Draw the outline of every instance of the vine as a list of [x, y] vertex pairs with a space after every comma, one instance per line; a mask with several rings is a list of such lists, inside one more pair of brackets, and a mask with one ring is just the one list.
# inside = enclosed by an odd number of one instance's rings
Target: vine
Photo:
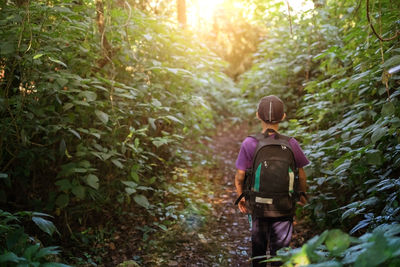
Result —
[[377, 32], [374, 27], [370, 17], [369, 0], [366, 0], [366, 9], [367, 17], [369, 25], [372, 30], [374, 34], [380, 41], [384, 42], [391, 41], [395, 39], [400, 36], [400, 30], [396, 30], [396, 31], [395, 35], [389, 38], [384, 38], [379, 34]]

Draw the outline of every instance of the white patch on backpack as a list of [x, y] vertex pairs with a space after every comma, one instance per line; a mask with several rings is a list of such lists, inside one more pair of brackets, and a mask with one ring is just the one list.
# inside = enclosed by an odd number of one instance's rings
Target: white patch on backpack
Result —
[[267, 161], [264, 161], [264, 165], [266, 169], [268, 166], [268, 165]]
[[271, 204], [273, 203], [273, 199], [272, 198], [268, 198], [256, 197], [255, 200], [256, 203]]
[[288, 148], [284, 145], [281, 145], [282, 150], [286, 150]]

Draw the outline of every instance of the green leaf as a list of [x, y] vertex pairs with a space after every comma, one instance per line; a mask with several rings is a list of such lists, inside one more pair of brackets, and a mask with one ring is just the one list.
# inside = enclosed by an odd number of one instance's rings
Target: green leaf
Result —
[[23, 258], [19, 257], [15, 254], [12, 252], [6, 252], [2, 255], [0, 255], [0, 263], [13, 262], [17, 263], [21, 260], [23, 260]]
[[168, 231], [168, 228], [164, 225], [160, 223], [154, 222], [154, 225], [158, 226], [160, 228], [164, 231]]
[[373, 241], [370, 246], [368, 246], [366, 250], [362, 251], [364, 252], [358, 256], [356, 261], [353, 267], [374, 266], [389, 266], [383, 263], [391, 256], [390, 249], [388, 242], [383, 233], [373, 233]]
[[2, 41], [1, 43], [0, 41], [0, 55], [5, 55], [7, 57], [15, 52], [16, 44], [15, 46], [13, 42]]
[[90, 107], [90, 104], [87, 102], [86, 101], [74, 100], [73, 103], [77, 105], [85, 106], [86, 107]]
[[343, 220], [348, 217], [351, 216], [355, 215], [355, 213], [357, 210], [357, 208], [351, 208], [349, 209], [344, 212], [343, 213], [341, 217], [342, 221]]
[[332, 229], [334, 230], [330, 230], [326, 238], [325, 243], [327, 248], [332, 254], [336, 256], [338, 255], [347, 249], [350, 245], [350, 236], [346, 233], [345, 233], [338, 229]]
[[39, 212], [32, 212], [32, 214], [31, 212], [32, 216], [41, 217], [47, 217], [52, 218], [54, 217], [50, 215], [45, 213]]
[[322, 259], [321, 255], [319, 255], [316, 251], [317, 248], [325, 241], [328, 234], [328, 230], [326, 230], [319, 236], [315, 236], [311, 239], [307, 241], [307, 243], [305, 247], [305, 250], [307, 254], [308, 258], [309, 258], [313, 260], [318, 260]]
[[399, 65], [400, 63], [400, 55], [395, 55], [393, 56], [384, 62], [383, 67], [391, 67], [397, 65]]
[[342, 267], [343, 265], [343, 264], [339, 262], [334, 260], [329, 260], [331, 261], [325, 261], [313, 264], [308, 265], [308, 266], [317, 267]]
[[40, 251], [36, 254], [36, 258], [40, 258], [51, 255], [58, 255], [60, 251], [59, 250], [57, 246], [51, 246], [49, 247], [45, 247], [39, 250]]
[[130, 175], [133, 180], [138, 183], [139, 181], [139, 176], [136, 170], [133, 169], [135, 168], [131, 168], [131, 170]]
[[147, 198], [143, 195], [137, 195], [134, 197], [134, 201], [141, 206], [147, 209], [150, 207], [150, 203], [149, 203]]
[[72, 108], [74, 105], [73, 103], [67, 103], [63, 106], [63, 110], [66, 111]]
[[386, 135], [388, 130], [387, 127], [379, 127], [381, 128], [376, 128], [373, 132], [372, 137], [371, 135], [371, 140], [374, 145], [377, 141], [378, 141], [384, 136]]
[[60, 263], [52, 262], [48, 262], [50, 263], [44, 263], [39, 266], [42, 267], [73, 267], [70, 265], [68, 265]]
[[79, 133], [73, 129], [68, 129], [68, 131], [72, 133], [74, 135], [79, 139], [81, 139], [81, 137]]
[[52, 222], [41, 217], [34, 217], [36, 216], [32, 217], [32, 221], [43, 231], [51, 236], [53, 233], [57, 231], [56, 227], [55, 226]]
[[59, 88], [62, 88], [66, 85], [68, 84], [68, 80], [60, 77], [61, 78], [56, 79], [56, 83], [61, 87]]
[[138, 148], [140, 143], [140, 139], [139, 138], [135, 138], [134, 143], [135, 147]]
[[148, 121], [151, 126], [155, 131], [157, 128], [155, 124], [155, 119], [153, 118], [148, 118]]
[[72, 186], [69, 180], [67, 179], [62, 179], [55, 182], [55, 185], [59, 186], [61, 191], [67, 191], [71, 189], [72, 187]]
[[98, 118], [105, 124], [107, 124], [107, 123], [109, 119], [109, 115], [105, 113], [104, 112], [99, 110], [95, 110], [95, 113]]
[[129, 195], [136, 193], [138, 191], [135, 189], [130, 187], [126, 187], [125, 190], [125, 192]]
[[182, 121], [171, 115], [166, 115], [168, 116], [164, 116], [167, 118], [180, 124], [183, 124]]
[[163, 145], [168, 144], [170, 141], [171, 140], [167, 138], [157, 137], [156, 136], [152, 142], [157, 148], [162, 146]]
[[57, 203], [55, 204], [61, 208], [65, 208], [68, 205], [69, 201], [69, 196], [66, 194], [62, 194], [58, 196], [55, 203]]
[[[38, 244], [34, 244], [36, 245], [32, 245], [26, 248], [23, 254], [23, 257], [29, 261], [33, 261], [35, 259], [33, 259], [36, 253], [40, 247], [40, 245]], [[31, 264], [34, 266], [36, 265]]]
[[380, 165], [383, 163], [383, 159], [382, 152], [378, 150], [368, 150], [366, 154], [367, 162], [368, 164], [375, 165], [379, 166]]
[[39, 58], [43, 56], [45, 54], [36, 54], [33, 58], [34, 60]]
[[82, 168], [77, 167], [73, 168], [70, 169], [71, 173], [85, 173], [89, 170], [85, 169], [89, 167]]
[[161, 107], [162, 105], [162, 104], [158, 99], [154, 98], [152, 100], [152, 105], [154, 105], [156, 107]]
[[93, 174], [88, 174], [90, 175], [87, 175], [85, 180], [86, 184], [87, 184], [93, 188], [96, 189], [100, 188], [99, 187], [99, 180], [97, 176]]
[[80, 199], [84, 199], [85, 195], [85, 188], [83, 186], [79, 185], [75, 186], [71, 190], [73, 194]]
[[22, 245], [26, 245], [29, 237], [24, 231], [24, 229], [23, 227], [19, 227], [15, 230], [13, 232], [11, 228], [9, 232], [8, 230], [6, 241], [6, 247], [10, 250], [14, 248], [19, 244]]
[[111, 159], [112, 163], [119, 168], [122, 169], [124, 168], [124, 166], [119, 160], [115, 159]]
[[351, 229], [349, 233], [352, 234], [359, 230], [364, 228], [368, 226], [368, 224], [369, 226], [372, 220], [372, 218], [368, 217], [367, 218], [365, 214], [366, 219], [365, 219], [361, 221], [359, 221], [357, 225]]
[[121, 181], [123, 184], [127, 186], [132, 188], [136, 188], [137, 186], [138, 185], [134, 182], [130, 181]]
[[55, 59], [51, 57], [49, 57], [49, 60], [53, 62], [61, 65], [65, 67], [66, 69], [67, 67], [67, 65], [61, 61], [57, 59]]
[[59, 155], [62, 156], [65, 154], [66, 148], [66, 143], [64, 139], [65, 138], [62, 138], [59, 145]]
[[393, 103], [392, 102], [388, 102], [383, 105], [382, 110], [381, 112], [383, 116], [390, 116], [394, 114], [395, 112], [395, 107]]
[[146, 191], [149, 190], [154, 190], [154, 188], [146, 186], [138, 186], [137, 189], [140, 190]]
[[0, 173], [0, 179], [7, 179], [8, 178], [8, 174], [6, 173]]
[[147, 41], [151, 41], [153, 38], [151, 34], [144, 34], [143, 36]]
[[97, 98], [97, 94], [95, 92], [91, 91], [84, 91], [79, 94], [84, 97], [85, 99], [86, 97], [86, 101], [89, 102], [95, 101]]

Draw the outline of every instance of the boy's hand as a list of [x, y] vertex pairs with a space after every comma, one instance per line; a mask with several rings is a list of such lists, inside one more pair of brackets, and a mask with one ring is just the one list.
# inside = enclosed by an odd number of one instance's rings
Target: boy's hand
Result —
[[305, 196], [301, 195], [300, 198], [299, 202], [298, 200], [297, 203], [298, 205], [303, 206], [306, 204], [307, 204], [307, 198], [306, 200]]
[[239, 210], [243, 213], [248, 213], [248, 210], [245, 203], [245, 199], [243, 197], [238, 204]]

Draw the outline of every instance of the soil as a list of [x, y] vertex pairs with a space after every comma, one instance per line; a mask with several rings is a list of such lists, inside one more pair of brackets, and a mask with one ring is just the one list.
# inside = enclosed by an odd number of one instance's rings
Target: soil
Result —
[[[241, 213], [234, 204], [237, 196], [234, 184], [235, 162], [242, 141], [249, 133], [249, 126], [241, 124], [227, 127], [223, 126], [218, 127], [215, 136], [206, 144], [212, 156], [213, 168], [205, 167], [201, 171], [204, 177], [203, 182], [212, 187], [212, 195], [199, 200], [213, 204], [209, 214], [205, 215], [205, 220], [196, 227], [190, 229], [184, 228], [179, 224], [169, 229], [167, 233], [159, 237], [153, 248], [148, 246], [144, 250], [138, 245], [141, 241], [137, 231], [131, 231], [130, 235], [122, 235], [116, 245], [126, 247], [127, 249], [114, 250], [110, 255], [114, 264], [108, 264], [104, 266], [114, 266], [126, 259], [132, 258], [132, 254], [137, 256], [140, 266], [251, 266], [250, 260], [251, 252], [251, 243], [249, 222], [247, 215]], [[303, 221], [295, 219], [291, 247], [299, 247], [314, 234], [310, 226]], [[137, 266], [135, 262], [131, 261], [132, 265], [128, 263], [118, 266]], [[126, 221], [123, 227], [130, 229]], [[164, 246], [163, 250], [158, 249]]]
[[[212, 142], [208, 145], [214, 153], [214, 158], [219, 167], [215, 177], [215, 181], [218, 188], [213, 205], [218, 214], [217, 219], [210, 224], [211, 236], [218, 237], [214, 241], [219, 243], [219, 247], [223, 248], [228, 251], [227, 257], [224, 262], [228, 266], [251, 266], [251, 249], [250, 226], [247, 214], [242, 214], [234, 203], [237, 197], [236, 189], [234, 185], [235, 163], [241, 144], [245, 137], [249, 135], [249, 126], [242, 124], [218, 129], [218, 134], [214, 136]], [[306, 222], [295, 218], [291, 246], [292, 248], [299, 247], [314, 234]], [[210, 262], [209, 266], [216, 265]]]
[[[211, 177], [205, 180], [213, 183], [214, 193], [213, 197], [211, 201], [213, 208], [212, 216], [208, 219], [206, 224], [196, 232], [188, 233], [181, 245], [177, 245], [179, 253], [172, 258], [168, 263], [169, 266], [239, 266], [243, 267], [250, 266], [251, 250], [250, 225], [246, 214], [242, 214], [234, 203], [237, 197], [236, 189], [234, 185], [235, 163], [240, 147], [241, 142], [249, 133], [250, 126], [243, 124], [226, 127], [226, 125], [217, 128], [217, 133], [207, 145], [212, 155], [212, 161], [217, 165], [211, 170], [204, 171]], [[312, 237], [313, 233], [304, 221], [295, 219], [293, 236], [291, 244], [291, 247], [299, 247], [307, 240]]]

